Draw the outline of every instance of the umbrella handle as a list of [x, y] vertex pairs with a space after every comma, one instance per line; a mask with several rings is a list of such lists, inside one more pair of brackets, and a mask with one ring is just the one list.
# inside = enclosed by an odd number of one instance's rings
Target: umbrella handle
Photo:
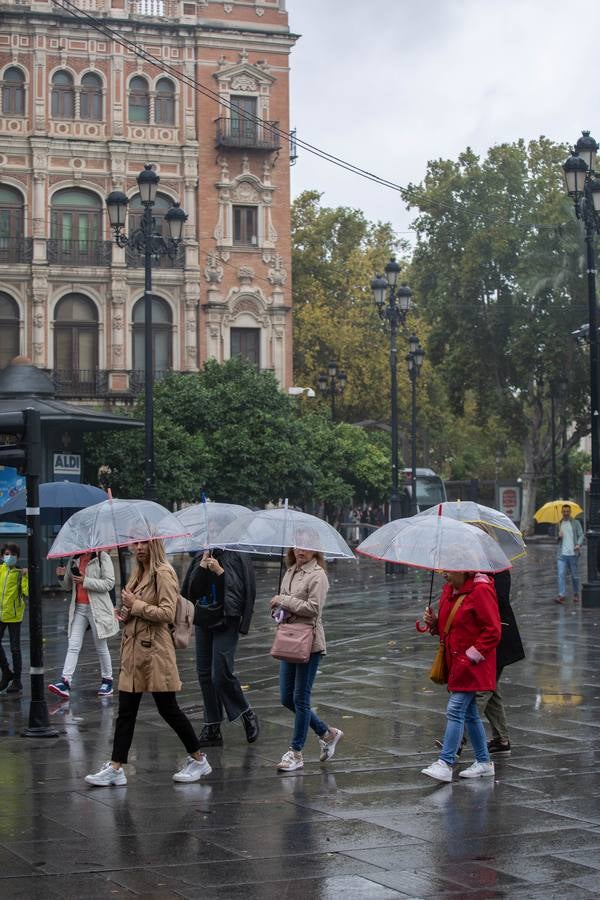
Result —
[[429, 631], [429, 627], [426, 625], [422, 625], [420, 621], [421, 620], [416, 620], [415, 624], [416, 630], [420, 633], [424, 633], [428, 631]]

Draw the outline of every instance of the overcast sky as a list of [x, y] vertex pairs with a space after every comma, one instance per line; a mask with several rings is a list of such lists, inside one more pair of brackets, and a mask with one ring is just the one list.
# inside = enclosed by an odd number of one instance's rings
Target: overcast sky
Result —
[[[600, 5], [588, 1], [580, 8], [559, 0], [320, 0], [287, 0], [291, 31], [301, 35], [291, 57], [291, 122], [303, 139], [394, 182], [404, 184], [422, 180], [428, 158], [455, 158], [467, 145], [482, 153], [495, 143], [546, 136], [556, 140], [573, 142], [585, 127], [600, 141], [599, 63]], [[363, 209], [369, 219], [390, 220], [399, 232], [407, 231], [411, 219], [397, 193], [341, 171], [301, 150], [292, 174], [293, 195], [309, 187], [321, 190], [326, 205], [347, 205]]]

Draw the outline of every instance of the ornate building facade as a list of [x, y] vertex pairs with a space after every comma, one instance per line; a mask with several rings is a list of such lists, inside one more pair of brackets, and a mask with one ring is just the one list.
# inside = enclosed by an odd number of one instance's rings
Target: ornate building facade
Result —
[[[166, 210], [178, 201], [188, 214], [182, 247], [174, 258], [162, 257], [153, 267], [153, 340], [156, 375], [169, 370], [195, 372], [209, 356], [221, 361], [240, 353], [260, 368], [273, 370], [283, 388], [292, 382], [289, 147], [289, 55], [295, 39], [289, 30], [284, 0], [56, 0], [0, 0], [0, 367], [15, 355], [25, 355], [52, 374], [61, 396], [128, 401], [143, 385], [144, 354], [143, 265], [140, 256], [113, 243], [104, 201], [110, 190], [122, 190], [130, 197], [127, 230], [135, 228], [142, 211], [135, 176], [150, 162], [161, 176], [154, 213], [159, 231]], [[153, 61], [134, 53], [141, 48]]]

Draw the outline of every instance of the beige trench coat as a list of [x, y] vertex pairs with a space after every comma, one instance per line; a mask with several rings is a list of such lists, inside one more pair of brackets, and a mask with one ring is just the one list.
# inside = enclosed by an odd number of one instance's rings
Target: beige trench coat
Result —
[[177, 578], [172, 568], [164, 564], [157, 569], [156, 581], [146, 575], [134, 591], [135, 599], [129, 618], [124, 626], [122, 637], [119, 690], [130, 692], [166, 692], [179, 691], [182, 685], [178, 671], [174, 646], [169, 627], [174, 621], [179, 591]]
[[292, 613], [294, 617], [291, 621], [305, 622], [315, 626], [314, 636], [311, 653], [319, 652], [326, 653], [326, 645], [322, 617], [323, 609], [329, 586], [328, 579], [324, 569], [312, 558], [302, 567], [293, 566], [287, 570], [282, 581], [281, 592], [278, 596], [279, 605], [284, 609]]

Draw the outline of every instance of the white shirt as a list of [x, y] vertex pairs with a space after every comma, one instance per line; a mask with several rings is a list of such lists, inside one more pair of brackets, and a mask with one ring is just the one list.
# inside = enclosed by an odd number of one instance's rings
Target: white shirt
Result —
[[575, 556], [574, 533], [574, 529], [571, 521], [567, 520], [561, 522], [559, 533], [562, 539], [561, 552], [562, 555], [571, 556]]

